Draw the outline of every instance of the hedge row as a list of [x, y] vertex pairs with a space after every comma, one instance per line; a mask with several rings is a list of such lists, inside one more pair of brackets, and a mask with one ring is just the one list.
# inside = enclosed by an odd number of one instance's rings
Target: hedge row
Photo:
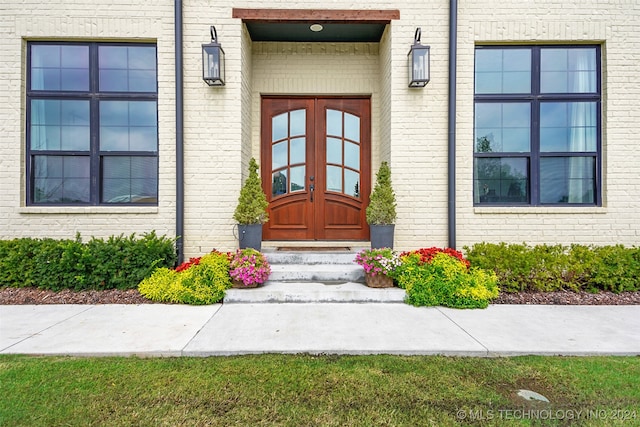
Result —
[[640, 248], [617, 245], [613, 246], [559, 245], [542, 245], [477, 243], [470, 248], [465, 246], [465, 253], [472, 266], [492, 270], [496, 273], [500, 290], [505, 292], [570, 290], [591, 292], [610, 291], [617, 293], [628, 291], [640, 291]]
[[84, 244], [79, 234], [73, 239], [60, 240], [50, 239], [21, 238], [10, 240], [0, 241], [0, 286], [23, 287], [35, 287], [57, 291], [64, 289], [82, 290], [129, 289], [136, 288], [139, 282], [150, 275], [159, 267], [174, 267], [176, 259], [174, 240], [157, 236], [154, 231], [136, 239], [135, 233], [130, 236], [113, 236], [106, 239], [92, 238]]

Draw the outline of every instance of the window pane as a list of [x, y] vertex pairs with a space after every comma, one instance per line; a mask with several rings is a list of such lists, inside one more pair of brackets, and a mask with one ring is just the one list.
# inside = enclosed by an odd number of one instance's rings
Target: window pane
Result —
[[33, 169], [34, 180], [33, 199], [34, 203], [63, 203], [67, 204], [80, 203], [88, 203], [90, 199], [90, 162], [88, 156], [34, 156]]
[[100, 151], [156, 151], [158, 138], [157, 133], [157, 110], [155, 101], [100, 101]]
[[544, 48], [540, 50], [541, 62], [541, 71], [540, 80], [542, 93], [593, 93], [597, 91], [597, 75], [596, 48]]
[[157, 158], [153, 157], [134, 157], [124, 156], [112, 157], [104, 156], [102, 163], [103, 174], [102, 187], [102, 201], [105, 203], [157, 203]]
[[345, 194], [355, 197], [360, 197], [360, 192], [359, 173], [346, 169], [345, 170]]
[[89, 91], [89, 46], [80, 46], [70, 45], [66, 46], [56, 45], [31, 45], [31, 90], [65, 91]]
[[305, 166], [301, 166], [297, 167], [293, 167], [290, 169], [291, 179], [291, 186], [290, 191], [293, 192], [304, 190], [305, 186], [304, 182], [305, 178]]
[[475, 109], [475, 152], [530, 152], [530, 131], [531, 115], [529, 103], [482, 103], [478, 102]]
[[305, 135], [306, 133], [306, 111], [304, 109], [300, 110], [291, 111], [290, 116], [290, 121], [291, 125], [290, 134], [291, 137]]
[[342, 167], [330, 166], [328, 165], [326, 168], [327, 175], [326, 180], [326, 189], [329, 191], [342, 192]]
[[596, 112], [597, 104], [593, 102], [560, 102], [556, 103], [541, 103], [540, 108], [540, 151], [545, 152], [574, 152], [597, 151], [597, 116]]
[[343, 160], [342, 159], [342, 140], [335, 138], [327, 138], [327, 144], [326, 151], [327, 163], [332, 163], [342, 165]]
[[88, 151], [90, 144], [90, 124], [89, 101], [55, 100], [31, 100], [31, 109], [30, 143], [32, 150], [53, 150]]
[[531, 49], [476, 49], [475, 68], [475, 94], [531, 93]]
[[279, 171], [272, 174], [272, 195], [275, 196], [285, 194], [287, 193], [287, 170], [286, 169]]
[[156, 46], [99, 46], [98, 50], [99, 72], [99, 85], [101, 91], [114, 92], [157, 92]]
[[528, 162], [528, 158], [476, 158], [474, 161], [474, 197], [475, 203], [499, 203], [503, 204], [522, 203], [528, 203], [529, 199], [528, 191], [529, 185]]
[[543, 157], [540, 161], [540, 202], [553, 204], [562, 203], [576, 203], [591, 204], [595, 203], [595, 158], [591, 157]]
[[328, 109], [326, 113], [326, 127], [327, 135], [330, 135], [342, 137], [343, 136], [342, 121], [342, 112], [335, 110]]

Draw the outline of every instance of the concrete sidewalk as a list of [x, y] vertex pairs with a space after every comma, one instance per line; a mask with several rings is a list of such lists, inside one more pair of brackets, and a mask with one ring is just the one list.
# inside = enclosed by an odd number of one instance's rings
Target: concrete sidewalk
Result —
[[0, 306], [0, 354], [107, 356], [209, 356], [257, 353], [372, 354], [502, 356], [533, 354], [548, 355], [640, 355], [640, 306], [579, 306], [493, 305], [484, 310], [458, 310], [439, 307], [419, 308], [397, 303], [291, 303], [227, 304], [204, 306], [147, 304], [139, 305], [46, 305]]

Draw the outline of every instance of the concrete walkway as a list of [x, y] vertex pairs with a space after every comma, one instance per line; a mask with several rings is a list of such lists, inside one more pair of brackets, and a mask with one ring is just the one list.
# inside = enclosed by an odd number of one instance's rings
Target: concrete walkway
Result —
[[400, 303], [227, 303], [205, 306], [147, 304], [139, 305], [50, 305], [0, 306], [0, 354], [13, 354], [103, 356], [204, 356], [261, 353], [401, 354], [408, 355], [436, 354], [474, 356], [503, 356], [533, 354], [548, 355], [640, 355], [640, 306], [577, 306], [493, 305], [484, 310], [457, 310], [438, 307], [418, 308]]

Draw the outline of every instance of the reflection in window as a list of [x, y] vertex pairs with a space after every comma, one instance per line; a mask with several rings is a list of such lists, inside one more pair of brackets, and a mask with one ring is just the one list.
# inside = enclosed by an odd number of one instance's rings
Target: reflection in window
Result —
[[[136, 204], [157, 203], [158, 166], [157, 162], [158, 142], [156, 46], [150, 44], [66, 43], [30, 42], [27, 46], [28, 57], [27, 126], [27, 171], [28, 204], [71, 204], [94, 205], [111, 203]], [[103, 95], [107, 92], [121, 92], [107, 101]]]
[[[579, 46], [571, 47], [551, 46], [509, 47], [485, 46], [476, 48], [474, 140], [474, 204], [519, 204], [544, 205], [582, 204], [593, 205], [600, 204], [598, 173], [601, 156], [600, 137], [599, 46]], [[532, 70], [531, 63], [541, 65]]]
[[340, 192], [355, 197], [360, 197], [360, 132], [360, 118], [349, 113], [328, 109], [326, 113], [326, 126], [327, 130], [326, 145], [326, 187], [328, 191]]
[[305, 190], [306, 136], [306, 110], [301, 109], [287, 112], [275, 116], [271, 118], [272, 136], [271, 156], [272, 160], [271, 171], [272, 175], [271, 192], [273, 197]]
[[152, 46], [111, 46], [107, 45], [98, 47], [99, 55], [98, 59], [99, 67], [99, 83], [100, 91], [109, 92], [156, 92], [156, 48]]

